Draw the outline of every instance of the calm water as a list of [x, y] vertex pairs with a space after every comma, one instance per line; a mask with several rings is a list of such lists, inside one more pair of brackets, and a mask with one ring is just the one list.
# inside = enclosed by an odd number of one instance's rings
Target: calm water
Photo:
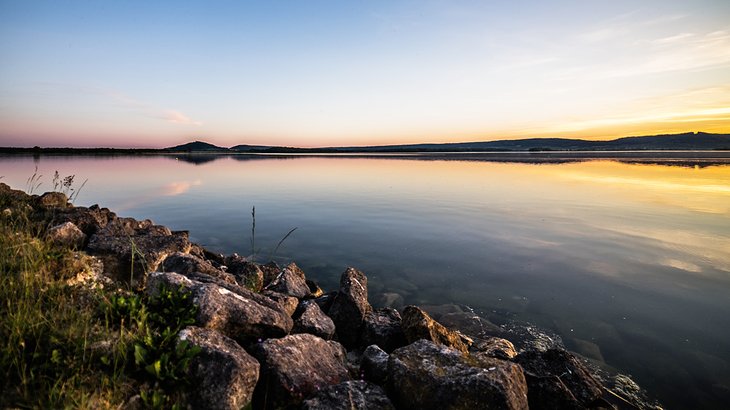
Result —
[[148, 218], [175, 229], [190, 229], [192, 240], [223, 253], [251, 254], [251, 207], [256, 206], [256, 245], [260, 259], [268, 259], [277, 242], [292, 228], [298, 228], [276, 253], [278, 262], [294, 260], [326, 289], [334, 289], [345, 266], [355, 266], [368, 274], [372, 299], [382, 292], [397, 292], [407, 303], [428, 304], [461, 303], [496, 321], [505, 318], [529, 322], [560, 335], [569, 349], [586, 352], [632, 377], [669, 408], [721, 407], [730, 397], [730, 163], [726, 159], [654, 161], [660, 164], [604, 159], [564, 163], [559, 157], [543, 163], [514, 162], [514, 157], [495, 158], [489, 155], [458, 155], [432, 158], [276, 157], [200, 157], [197, 164], [170, 157], [0, 157], [1, 181], [22, 189], [36, 166], [45, 179], [39, 191], [50, 189], [53, 171], [87, 180], [76, 205], [101, 204], [124, 216]]

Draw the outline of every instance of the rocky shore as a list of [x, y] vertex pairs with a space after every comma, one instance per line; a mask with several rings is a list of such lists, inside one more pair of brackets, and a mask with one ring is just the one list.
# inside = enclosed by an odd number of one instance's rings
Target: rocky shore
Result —
[[[153, 298], [163, 288], [179, 288], [190, 294], [197, 309], [195, 323], [178, 332], [177, 339], [199, 348], [187, 371], [193, 387], [185, 393], [188, 408], [237, 409], [249, 406], [256, 409], [595, 409], [636, 408], [644, 406], [604, 386], [583, 360], [558, 346], [536, 344], [519, 349], [499, 332], [471, 332], [467, 326], [457, 329], [445, 326], [420, 307], [411, 305], [398, 310], [391, 307], [373, 307], [368, 299], [368, 277], [352, 266], [342, 273], [338, 289], [324, 291], [294, 263], [281, 267], [274, 263], [258, 264], [238, 255], [220, 255], [190, 241], [187, 231], [173, 231], [150, 221], [120, 217], [105, 207], [73, 207], [63, 193], [53, 192], [31, 196], [0, 183], [0, 195], [25, 203], [31, 218], [44, 223], [46, 237], [60, 245], [73, 248], [88, 257], [91, 269], [81, 272], [69, 284], [88, 288], [123, 286]], [[126, 406], [133, 409], [141, 404], [133, 399]], [[18, 211], [4, 208], [3, 218]]]

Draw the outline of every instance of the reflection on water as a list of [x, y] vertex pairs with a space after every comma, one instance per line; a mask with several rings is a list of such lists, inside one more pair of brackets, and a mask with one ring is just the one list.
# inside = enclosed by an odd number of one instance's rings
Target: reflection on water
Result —
[[150, 218], [173, 229], [190, 229], [192, 239], [221, 252], [250, 254], [250, 208], [256, 205], [258, 255], [267, 255], [291, 228], [299, 227], [278, 252], [277, 259], [293, 259], [326, 288], [335, 288], [344, 266], [353, 265], [369, 274], [371, 297], [382, 300], [384, 292], [393, 293], [405, 303], [466, 305], [498, 324], [510, 319], [532, 322], [561, 336], [569, 348], [629, 374], [670, 407], [718, 407], [730, 397], [730, 232], [730, 168], [725, 153], [706, 153], [704, 158], [689, 158], [676, 153], [621, 155], [618, 161], [603, 158], [589, 160], [572, 153], [553, 153], [543, 156], [476, 154], [366, 157], [358, 156], [203, 156], [199, 158], [151, 157], [0, 157], [0, 174], [5, 182], [21, 189], [36, 165], [47, 176], [58, 173], [90, 179], [78, 198], [81, 204], [99, 203], [127, 216]]

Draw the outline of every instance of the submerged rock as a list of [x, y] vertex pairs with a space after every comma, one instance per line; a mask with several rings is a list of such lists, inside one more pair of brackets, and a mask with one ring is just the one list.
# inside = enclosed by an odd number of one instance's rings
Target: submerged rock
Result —
[[419, 340], [410, 345], [396, 350], [390, 356], [388, 362], [388, 390], [396, 406], [404, 408], [435, 409], [527, 409], [527, 387], [521, 367], [516, 364], [498, 359], [476, 358], [470, 357], [455, 349], [425, 340]]
[[411, 305], [405, 308], [403, 313], [402, 328], [408, 342], [412, 343], [418, 340], [423, 339], [428, 340], [441, 345], [452, 347], [464, 353], [467, 353], [472, 342], [470, 339], [459, 332], [451, 330], [432, 319], [426, 312], [415, 306]]
[[513, 360], [524, 368], [527, 381], [530, 407], [536, 409], [567, 408], [583, 408], [588, 406], [602, 395], [603, 391], [601, 384], [593, 378], [587, 368], [575, 357], [565, 350], [551, 349], [545, 351], [528, 351], [520, 354]]
[[257, 345], [254, 352], [261, 365], [261, 378], [254, 395], [254, 407], [267, 409], [290, 408], [300, 405], [303, 400], [325, 387], [337, 384], [350, 379], [345, 363], [345, 350], [339, 343], [332, 341], [326, 341], [316, 336], [308, 334], [296, 334], [277, 339], [269, 339]]
[[367, 277], [360, 271], [350, 267], [342, 274], [340, 282], [340, 288], [331, 305], [328, 314], [333, 320], [336, 326], [336, 330], [338, 337], [342, 344], [348, 348], [356, 347], [359, 343], [364, 320], [366, 315], [373, 310], [367, 299]]
[[393, 405], [381, 387], [364, 381], [346, 381], [336, 385], [328, 386], [320, 390], [311, 398], [303, 402], [302, 410], [328, 410], [337, 409], [360, 410], [395, 410]]
[[241, 409], [250, 403], [253, 397], [253, 393], [259, 377], [259, 363], [234, 341], [214, 330], [195, 327], [189, 327], [182, 330], [178, 336], [180, 341], [187, 341], [190, 345], [199, 347], [201, 352], [192, 359], [189, 369], [189, 377], [194, 388], [188, 390], [189, 403], [193, 408], [210, 409]]

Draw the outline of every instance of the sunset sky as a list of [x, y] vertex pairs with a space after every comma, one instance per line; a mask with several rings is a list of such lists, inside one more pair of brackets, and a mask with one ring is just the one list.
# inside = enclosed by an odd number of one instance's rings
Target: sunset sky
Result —
[[544, 136], [601, 139], [623, 136], [692, 131], [730, 132], [730, 0], [568, 1], [245, 1], [0, 1], [0, 146], [166, 147], [198, 139], [224, 146], [240, 144], [323, 146], [470, 141]]

